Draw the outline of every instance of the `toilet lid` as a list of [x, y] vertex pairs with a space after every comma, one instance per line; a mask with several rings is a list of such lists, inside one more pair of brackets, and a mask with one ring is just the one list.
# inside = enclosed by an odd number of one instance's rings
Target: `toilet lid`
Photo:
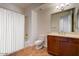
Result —
[[40, 44], [44, 41], [42, 40], [39, 40], [35, 41], [35, 44]]

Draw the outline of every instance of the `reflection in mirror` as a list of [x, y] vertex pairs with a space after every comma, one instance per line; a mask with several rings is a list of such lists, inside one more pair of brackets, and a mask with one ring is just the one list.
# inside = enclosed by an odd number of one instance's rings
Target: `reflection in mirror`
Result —
[[79, 32], [79, 12], [77, 15], [77, 32]]
[[73, 13], [72, 9], [70, 10], [64, 11], [53, 14], [52, 13], [51, 20], [51, 32], [72, 32], [72, 11]]
[[59, 32], [72, 32], [72, 22], [71, 24], [72, 20], [72, 15], [70, 13], [69, 15], [61, 16], [59, 22]]

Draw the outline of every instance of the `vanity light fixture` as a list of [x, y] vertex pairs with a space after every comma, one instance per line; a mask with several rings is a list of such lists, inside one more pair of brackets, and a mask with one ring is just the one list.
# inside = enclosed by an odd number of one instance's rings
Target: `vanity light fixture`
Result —
[[58, 9], [62, 11], [62, 9], [63, 11], [65, 7], [70, 5], [68, 4], [70, 3], [61, 3], [61, 4], [56, 6], [56, 9]]

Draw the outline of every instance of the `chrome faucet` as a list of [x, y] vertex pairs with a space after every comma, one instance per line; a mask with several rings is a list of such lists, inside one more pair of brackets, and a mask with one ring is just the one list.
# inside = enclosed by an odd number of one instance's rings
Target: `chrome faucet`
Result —
[[65, 32], [63, 31], [59, 31], [59, 34], [63, 34], [64, 36]]

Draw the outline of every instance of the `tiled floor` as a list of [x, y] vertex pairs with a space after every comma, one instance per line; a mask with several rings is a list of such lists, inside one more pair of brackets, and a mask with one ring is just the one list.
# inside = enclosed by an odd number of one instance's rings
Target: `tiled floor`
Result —
[[35, 47], [30, 47], [23, 49], [17, 52], [10, 54], [10, 56], [49, 56], [48, 52], [47, 54], [47, 49], [46, 48], [40, 49], [39, 50], [34, 48]]

